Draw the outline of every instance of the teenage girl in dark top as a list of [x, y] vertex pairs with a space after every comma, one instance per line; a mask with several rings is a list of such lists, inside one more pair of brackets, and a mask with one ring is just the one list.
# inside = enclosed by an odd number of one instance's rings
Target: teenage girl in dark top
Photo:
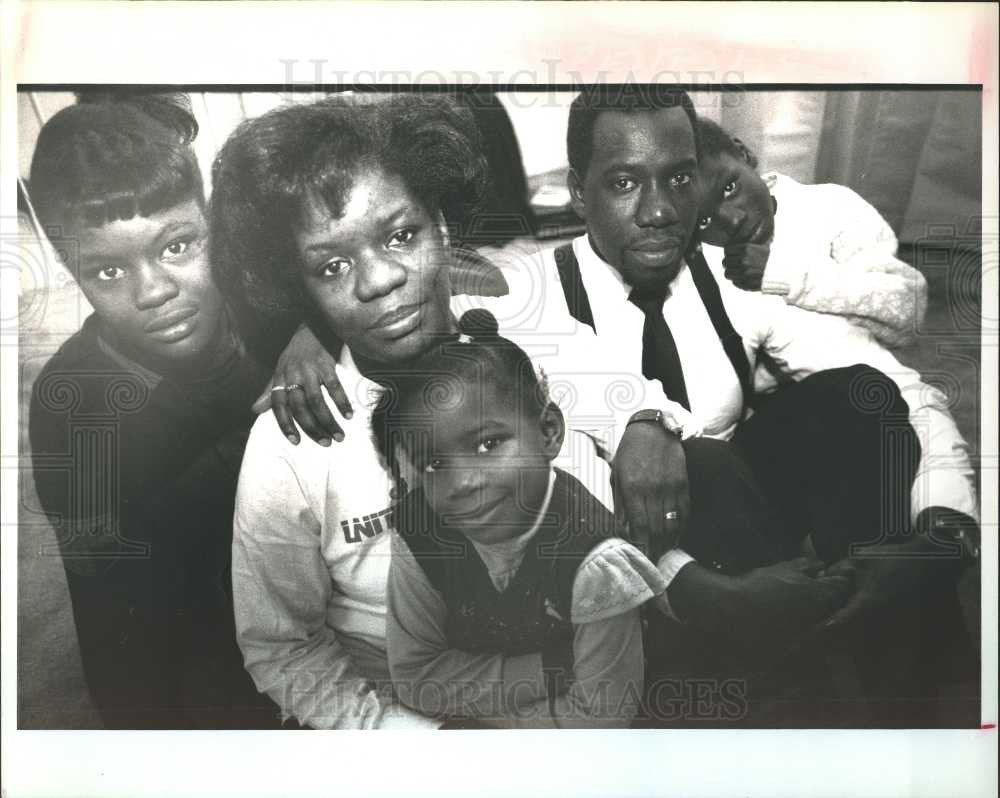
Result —
[[277, 716], [256, 692], [244, 670], [233, 627], [229, 570], [233, 505], [237, 475], [252, 417], [249, 407], [268, 374], [247, 355], [209, 270], [204, 192], [191, 142], [198, 128], [184, 97], [135, 94], [86, 98], [54, 115], [41, 130], [32, 162], [29, 190], [40, 222], [95, 311], [50, 360], [35, 383], [30, 410], [30, 434], [36, 486], [44, 510], [55, 527], [69, 586], [87, 684], [106, 728], [267, 727]]

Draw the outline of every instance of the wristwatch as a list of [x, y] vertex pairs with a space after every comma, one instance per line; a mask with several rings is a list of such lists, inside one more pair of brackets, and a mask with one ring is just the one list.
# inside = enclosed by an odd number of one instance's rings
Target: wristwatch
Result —
[[662, 411], [658, 409], [642, 409], [633, 414], [627, 422], [626, 427], [634, 423], [641, 422], [654, 422], [665, 429], [667, 428], [664, 422], [664, 415]]
[[964, 562], [972, 562], [980, 558], [980, 550], [978, 539], [978, 529], [974, 526], [954, 526], [942, 520], [937, 520], [931, 533], [932, 537], [958, 546], [961, 553], [961, 557]]
[[631, 416], [626, 424], [626, 429], [631, 423], [644, 422], [654, 422], [667, 431], [683, 439], [702, 436], [703, 432], [702, 426], [695, 421], [689, 412], [685, 410], [678, 405], [676, 414], [668, 408], [666, 412], [658, 409], [643, 409], [638, 411]]
[[917, 519], [917, 529], [935, 541], [950, 544], [957, 548], [963, 561], [967, 563], [977, 560], [980, 555], [980, 529], [975, 520], [963, 513], [937, 506], [923, 509]]

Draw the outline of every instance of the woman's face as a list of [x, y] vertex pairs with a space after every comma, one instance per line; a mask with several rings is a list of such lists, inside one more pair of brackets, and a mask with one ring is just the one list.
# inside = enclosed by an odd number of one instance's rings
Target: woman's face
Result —
[[442, 226], [415, 197], [399, 177], [376, 171], [359, 174], [348, 194], [341, 217], [335, 219], [319, 200], [307, 204], [304, 225], [294, 233], [300, 260], [304, 287], [333, 333], [350, 348], [355, 358], [386, 365], [404, 362], [421, 353], [440, 336], [450, 331], [453, 323], [449, 305], [448, 248]]
[[218, 339], [223, 312], [223, 300], [213, 281], [207, 254], [207, 225], [201, 204], [194, 198], [150, 215], [115, 221], [96, 228], [74, 228], [71, 233], [79, 243], [79, 262], [73, 270], [79, 285], [101, 321], [104, 335], [120, 350], [157, 371], [192, 365], [209, 353]]

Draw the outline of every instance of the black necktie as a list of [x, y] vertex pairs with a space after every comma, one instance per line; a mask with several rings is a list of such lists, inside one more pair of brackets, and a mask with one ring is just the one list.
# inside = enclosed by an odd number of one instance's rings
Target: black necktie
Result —
[[665, 299], [665, 291], [657, 293], [643, 293], [633, 290], [628, 300], [642, 310], [645, 318], [643, 327], [642, 350], [642, 373], [648, 379], [659, 379], [667, 398], [678, 403], [688, 410], [690, 409], [681, 363], [673, 336], [663, 316], [663, 306]]

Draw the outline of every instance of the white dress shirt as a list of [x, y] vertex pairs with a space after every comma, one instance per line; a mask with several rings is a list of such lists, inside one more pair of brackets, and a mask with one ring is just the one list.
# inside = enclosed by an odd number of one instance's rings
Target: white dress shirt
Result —
[[[457, 313], [472, 307], [487, 307], [499, 320], [501, 333], [522, 347], [547, 375], [554, 399], [560, 404], [570, 429], [588, 433], [611, 458], [631, 416], [638, 409], [660, 409], [669, 420], [667, 425], [684, 436], [703, 434], [726, 441], [733, 436], [744, 408], [741, 387], [685, 264], [672, 284], [662, 310], [673, 335], [684, 372], [691, 413], [665, 397], [660, 382], [642, 377], [643, 312], [627, 300], [632, 289], [618, 272], [596, 255], [585, 234], [571, 242], [595, 322], [596, 332], [569, 314], [554, 260], [555, 247], [543, 249], [532, 243], [504, 250], [491, 260], [502, 270], [511, 290], [501, 298], [456, 297], [452, 304]], [[723, 277], [721, 248], [704, 247], [704, 253], [733, 326], [740, 335], [752, 370], [757, 366], [758, 352], [767, 352], [782, 379], [799, 380], [816, 372], [865, 362], [895, 380], [910, 408], [910, 419], [923, 449], [911, 496], [911, 517], [930, 506], [950, 507], [978, 520], [979, 513], [968, 449], [947, 409], [947, 399], [939, 390], [923, 383], [918, 373], [904, 366], [866, 330], [844, 318], [791, 306], [778, 296], [740, 290]], [[692, 558], [679, 548], [665, 554], [658, 564], [668, 583]], [[589, 450], [575, 459], [564, 451], [563, 468], [592, 469]], [[610, 488], [593, 479], [586, 485], [609, 506], [614, 506]]]
[[[928, 506], [950, 507], [978, 520], [978, 508], [967, 445], [947, 410], [947, 399], [941, 391], [922, 382], [917, 372], [904, 366], [867, 331], [841, 317], [807, 311], [787, 304], [781, 298], [738, 289], [723, 277], [722, 250], [707, 246], [703, 254], [717, 281], [724, 306], [736, 331], [741, 335], [751, 367], [756, 365], [758, 352], [767, 352], [783, 377], [798, 380], [818, 371], [864, 363], [880, 370], [896, 382], [910, 409], [910, 420], [922, 445], [922, 456], [912, 491], [911, 512], [913, 517]], [[708, 436], [731, 439], [741, 415], [741, 387], [685, 265], [672, 283], [662, 311], [676, 343], [695, 423]], [[643, 312], [626, 300], [631, 290], [618, 273], [594, 252], [585, 235], [572, 242], [604, 351], [615, 351], [615, 367], [641, 375]], [[661, 391], [659, 382], [646, 381]]]
[[[438, 724], [399, 705], [393, 696], [373, 689], [372, 679], [385, 679], [385, 590], [389, 559], [390, 479], [379, 461], [369, 434], [369, 383], [357, 371], [346, 347], [337, 371], [356, 411], [348, 421], [328, 402], [347, 434], [344, 442], [323, 448], [304, 437], [299, 447], [288, 444], [270, 413], [259, 418], [250, 435], [237, 494], [233, 552], [234, 598], [239, 641], [255, 684], [301, 723], [327, 728], [433, 727]], [[593, 252], [585, 235], [573, 242], [598, 333], [569, 316], [551, 251], [532, 246], [497, 259], [511, 290], [502, 298], [454, 297], [451, 308], [458, 315], [472, 307], [486, 307], [498, 317], [501, 333], [522, 347], [545, 374], [570, 430], [556, 465], [579, 479], [595, 497], [612, 507], [607, 464], [594, 455], [593, 438], [612, 455], [631, 415], [641, 408], [658, 408], [672, 415], [677, 429], [729, 439], [741, 417], [742, 399], [739, 384], [685, 266], [673, 283], [663, 308], [683, 366], [692, 414], [665, 398], [660, 383], [643, 378], [641, 368], [642, 312], [626, 300], [631, 288]], [[948, 413], [944, 396], [902, 365], [867, 333], [844, 319], [788, 306], [778, 297], [740, 291], [721, 276], [720, 258], [705, 250], [733, 326], [741, 335], [752, 367], [759, 349], [769, 353], [784, 375], [797, 380], [817, 371], [863, 362], [881, 370], [899, 384], [923, 450], [912, 494], [912, 513], [936, 504], [979, 518], [967, 448]], [[676, 549], [657, 563], [667, 582], [692, 558]]]

